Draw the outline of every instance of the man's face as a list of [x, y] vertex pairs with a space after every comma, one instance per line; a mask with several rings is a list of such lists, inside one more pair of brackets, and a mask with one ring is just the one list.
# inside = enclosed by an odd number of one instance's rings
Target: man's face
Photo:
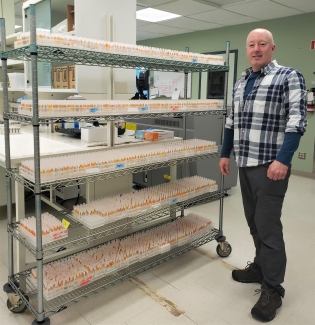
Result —
[[272, 60], [272, 55], [275, 49], [275, 45], [274, 45], [271, 37], [267, 31], [261, 30], [253, 30], [248, 36], [246, 44], [246, 51], [247, 57], [252, 67], [254, 72], [256, 72], [260, 70], [269, 64]]

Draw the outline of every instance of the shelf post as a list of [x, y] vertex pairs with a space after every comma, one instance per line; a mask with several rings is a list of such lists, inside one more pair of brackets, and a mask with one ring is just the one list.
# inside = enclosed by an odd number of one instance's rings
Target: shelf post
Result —
[[[107, 68], [107, 99], [109, 100], [113, 100], [114, 98], [114, 70], [111, 66], [110, 68]], [[115, 144], [115, 124], [113, 120], [108, 120], [107, 123], [107, 146], [112, 148]], [[114, 40], [114, 30], [113, 19], [113, 15], [108, 13], [106, 16], [107, 30], [107, 40], [113, 42]]]
[[[224, 95], [224, 99], [223, 106], [224, 112], [222, 122], [221, 142], [221, 146], [223, 144], [224, 132], [226, 118], [227, 112], [227, 105], [228, 85], [228, 77], [229, 73], [227, 70], [225, 73]], [[220, 192], [221, 192], [220, 201], [219, 222], [219, 237], [223, 237], [223, 213], [224, 193], [224, 177], [221, 173]], [[228, 66], [229, 64], [230, 42], [228, 40], [226, 43], [226, 58], [225, 65]]]
[[[2, 70], [3, 80], [2, 78], [3, 86], [3, 113], [9, 113], [8, 96], [8, 87], [7, 64], [7, 59], [3, 56], [1, 57], [2, 63]], [[3, 115], [4, 123], [4, 128], [5, 150], [5, 160], [6, 170], [11, 169], [10, 143], [9, 132], [9, 119]], [[12, 182], [10, 177], [6, 173], [7, 207], [7, 220], [8, 226], [12, 224]], [[12, 233], [8, 231], [8, 273], [9, 277], [12, 277], [14, 273], [13, 250], [13, 238]], [[1, 48], [2, 53], [6, 50], [6, 42], [5, 19], [0, 17]]]
[[42, 239], [41, 204], [40, 166], [40, 152], [39, 127], [38, 96], [38, 80], [37, 57], [36, 32], [36, 18], [35, 5], [30, 5], [29, 9], [30, 17], [30, 45], [31, 65], [32, 87], [32, 93], [33, 115], [32, 122], [33, 128], [34, 150], [34, 164], [35, 184], [34, 188], [35, 202], [36, 234], [36, 249], [37, 271], [37, 303], [38, 307], [36, 319], [37, 324], [44, 321], [43, 290], [43, 262]]
[[[188, 95], [188, 73], [185, 69], [184, 76], [184, 99], [187, 99]], [[183, 117], [183, 139], [186, 140], [187, 138], [187, 118], [185, 114]], [[186, 169], [187, 165], [185, 162], [182, 166], [182, 178], [186, 177]], [[184, 209], [181, 209], [181, 215], [183, 218], [184, 214]], [[189, 47], [186, 47], [184, 51], [189, 52]]]

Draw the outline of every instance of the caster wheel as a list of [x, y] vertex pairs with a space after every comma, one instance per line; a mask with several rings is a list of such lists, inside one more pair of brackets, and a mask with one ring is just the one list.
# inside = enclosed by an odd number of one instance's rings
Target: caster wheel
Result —
[[227, 257], [231, 254], [232, 250], [232, 249], [231, 245], [227, 242], [223, 242], [218, 244], [216, 250], [217, 254], [221, 257]]
[[[22, 299], [20, 299], [16, 302], [14, 306], [12, 304], [10, 300], [8, 298], [7, 302], [7, 306], [9, 310], [13, 313], [17, 314], [22, 313], [26, 310], [27, 306], [25, 304]], [[25, 297], [28, 301], [29, 299], [27, 295], [26, 294]]]

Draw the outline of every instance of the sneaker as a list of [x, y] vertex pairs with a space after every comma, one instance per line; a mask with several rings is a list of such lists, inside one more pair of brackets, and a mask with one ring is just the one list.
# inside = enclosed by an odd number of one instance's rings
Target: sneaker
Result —
[[276, 315], [276, 310], [281, 307], [282, 303], [282, 300], [279, 294], [276, 292], [273, 293], [262, 289], [263, 290], [259, 289], [258, 290], [254, 290], [258, 293], [262, 292], [261, 293], [261, 295], [258, 301], [254, 306], [251, 311], [251, 313], [255, 319], [265, 322], [268, 322], [274, 319]]
[[248, 262], [247, 265], [244, 270], [233, 270], [232, 273], [232, 278], [236, 281], [243, 283], [253, 283], [257, 282], [258, 283], [262, 283], [263, 277], [262, 273], [259, 267], [254, 263]]

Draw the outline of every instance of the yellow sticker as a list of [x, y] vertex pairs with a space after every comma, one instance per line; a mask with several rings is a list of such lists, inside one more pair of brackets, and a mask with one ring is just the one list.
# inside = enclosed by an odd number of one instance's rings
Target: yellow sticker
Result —
[[62, 223], [64, 227], [64, 228], [68, 229], [69, 225], [70, 227], [70, 222], [64, 219], [63, 218]]
[[167, 179], [169, 179], [170, 181], [171, 177], [171, 176], [167, 174], [164, 174], [164, 178]]
[[136, 130], [137, 128], [137, 124], [134, 123], [126, 122], [126, 124], [125, 128], [128, 130]]

